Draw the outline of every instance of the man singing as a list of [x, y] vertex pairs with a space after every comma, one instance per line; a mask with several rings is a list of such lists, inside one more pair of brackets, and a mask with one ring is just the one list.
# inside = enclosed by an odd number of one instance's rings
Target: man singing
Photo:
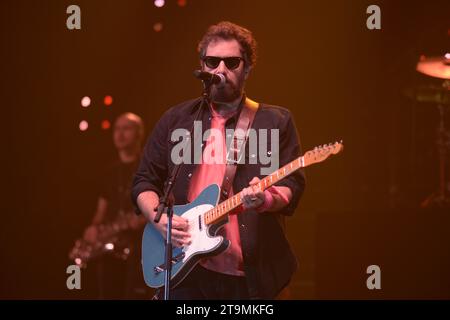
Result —
[[[243, 190], [241, 211], [229, 215], [228, 222], [218, 232], [231, 242], [226, 250], [217, 255], [202, 259], [181, 283], [171, 290], [171, 299], [273, 299], [287, 286], [298, 264], [284, 233], [284, 217], [294, 213], [305, 186], [304, 172], [297, 171], [264, 191], [253, 188], [264, 175], [261, 169], [266, 165], [254, 160], [258, 153], [252, 153], [250, 147], [236, 170], [228, 197]], [[198, 48], [202, 71], [224, 75], [225, 83], [211, 85], [208, 104], [201, 114], [202, 131], [212, 129], [221, 133], [220, 137], [211, 134], [202, 146], [202, 163], [183, 163], [173, 190], [175, 204], [185, 204], [195, 199], [203, 189], [212, 184], [223, 186], [227, 165], [227, 147], [225, 134], [227, 129], [235, 129], [248, 100], [244, 92], [245, 83], [256, 61], [256, 42], [249, 30], [229, 22], [222, 22], [210, 27], [199, 43]], [[155, 209], [163, 192], [165, 183], [175, 164], [171, 153], [175, 143], [171, 139], [172, 131], [182, 128], [190, 131], [202, 99], [197, 98], [182, 103], [169, 109], [157, 123], [145, 147], [141, 161], [133, 182], [132, 197], [137, 208], [162, 235], [166, 236], [167, 217], [163, 215], [158, 223], [154, 223]], [[301, 155], [301, 148], [294, 122], [289, 111], [281, 107], [260, 103], [251, 125], [256, 133], [277, 131], [278, 135], [270, 136], [265, 140], [258, 139], [260, 148], [262, 141], [267, 142], [267, 156], [278, 159], [280, 168]], [[174, 214], [173, 220], [172, 243], [179, 248], [191, 244], [187, 220]], [[212, 157], [215, 161], [206, 161]], [[217, 161], [217, 153], [221, 161]]]

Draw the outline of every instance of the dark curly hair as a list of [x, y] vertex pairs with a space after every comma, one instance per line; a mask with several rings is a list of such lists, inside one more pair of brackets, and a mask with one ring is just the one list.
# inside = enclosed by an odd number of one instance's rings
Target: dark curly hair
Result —
[[257, 44], [251, 32], [247, 29], [236, 24], [227, 21], [223, 21], [215, 25], [210, 26], [198, 45], [198, 51], [200, 55], [200, 59], [205, 58], [206, 50], [211, 41], [215, 41], [218, 39], [222, 39], [226, 40], [235, 39], [240, 45], [242, 49], [242, 54], [245, 61], [248, 66], [255, 66], [257, 56], [256, 52], [257, 48]]

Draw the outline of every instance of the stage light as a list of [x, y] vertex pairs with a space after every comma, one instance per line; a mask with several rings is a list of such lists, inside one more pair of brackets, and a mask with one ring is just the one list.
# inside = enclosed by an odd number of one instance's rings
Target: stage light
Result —
[[90, 105], [91, 101], [90, 97], [86, 96], [81, 99], [81, 103], [82, 107], [88, 107]]
[[450, 53], [446, 53], [445, 56], [446, 59], [450, 59]]
[[186, 0], [178, 0], [177, 3], [180, 7], [182, 7], [186, 6], [187, 2]]
[[79, 124], [79, 130], [82, 131], [86, 131], [88, 128], [88, 122], [84, 120], [82, 120]]
[[165, 1], [163, 0], [155, 0], [154, 3], [155, 6], [159, 8], [164, 6], [165, 5]]
[[110, 96], [108, 95], [104, 97], [104, 103], [106, 106], [110, 106], [112, 104], [113, 100], [112, 96]]
[[104, 247], [105, 247], [106, 250], [114, 250], [114, 244], [112, 243], [106, 243]]
[[153, 28], [155, 32], [159, 32], [161, 31], [163, 27], [162, 23], [158, 23], [160, 22], [156, 23], [155, 23], [153, 27]]
[[78, 266], [82, 264], [82, 260], [80, 258], [76, 258], [75, 261], [75, 262]]
[[111, 124], [109, 120], [103, 120], [101, 124], [102, 129], [105, 130], [109, 129], [111, 126]]

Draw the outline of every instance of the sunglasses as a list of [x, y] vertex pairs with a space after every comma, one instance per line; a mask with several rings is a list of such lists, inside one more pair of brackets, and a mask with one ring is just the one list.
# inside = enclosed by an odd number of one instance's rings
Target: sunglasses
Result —
[[244, 61], [244, 59], [240, 57], [228, 57], [224, 58], [211, 56], [207, 56], [202, 59], [208, 68], [214, 69], [218, 67], [221, 61], [224, 61], [225, 64], [228, 69], [231, 70], [238, 68], [241, 60]]

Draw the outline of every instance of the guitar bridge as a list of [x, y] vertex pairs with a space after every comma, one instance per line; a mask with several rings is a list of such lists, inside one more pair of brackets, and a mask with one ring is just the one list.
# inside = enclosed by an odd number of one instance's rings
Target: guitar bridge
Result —
[[[185, 253], [183, 252], [172, 258], [172, 265], [173, 265], [179, 262], [185, 257]], [[158, 266], [154, 267], [154, 270], [155, 274], [158, 274], [165, 271], [165, 263]]]

